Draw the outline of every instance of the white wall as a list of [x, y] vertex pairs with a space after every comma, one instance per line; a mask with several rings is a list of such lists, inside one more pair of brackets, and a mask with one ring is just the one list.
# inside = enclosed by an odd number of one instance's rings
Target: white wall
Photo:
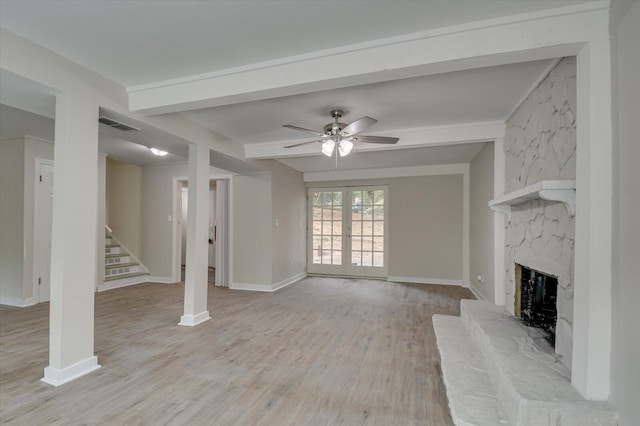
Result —
[[141, 167], [136, 165], [124, 163], [107, 158], [106, 177], [106, 194], [107, 212], [106, 216], [107, 224], [112, 230], [114, 235], [135, 258], [140, 258], [141, 240]]
[[[494, 190], [494, 143], [488, 143], [474, 158], [470, 164], [470, 285], [488, 301], [494, 301], [494, 246], [493, 242], [494, 222], [494, 214], [487, 204], [493, 198]], [[476, 279], [479, 275], [483, 278], [481, 282]]]
[[640, 140], [638, 136], [638, 120], [640, 116], [640, 2], [614, 1], [612, 13], [612, 36], [614, 40], [613, 59], [614, 83], [613, 91], [614, 109], [614, 171], [614, 248], [612, 302], [613, 323], [612, 348], [612, 401], [620, 417], [620, 426], [640, 425], [640, 405], [638, 401], [638, 388], [640, 381], [640, 334], [638, 326], [638, 307], [640, 303], [640, 276], [638, 272], [638, 265], [640, 258], [640, 227], [638, 223], [640, 208], [640, 166]]
[[307, 187], [320, 187], [364, 185], [388, 185], [389, 189], [389, 266], [388, 273], [390, 277], [401, 277], [420, 282], [446, 282], [463, 283], [463, 218], [464, 194], [462, 174], [422, 176], [323, 182], [308, 182]]

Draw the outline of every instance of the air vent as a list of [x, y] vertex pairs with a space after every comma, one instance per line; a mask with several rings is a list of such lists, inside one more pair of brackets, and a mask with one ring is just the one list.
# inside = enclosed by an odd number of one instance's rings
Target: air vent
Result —
[[132, 126], [107, 117], [105, 116], [100, 116], [99, 118], [99, 122], [110, 127], [118, 129], [124, 131], [130, 131], [134, 130], [136, 131], [140, 131], [140, 129]]

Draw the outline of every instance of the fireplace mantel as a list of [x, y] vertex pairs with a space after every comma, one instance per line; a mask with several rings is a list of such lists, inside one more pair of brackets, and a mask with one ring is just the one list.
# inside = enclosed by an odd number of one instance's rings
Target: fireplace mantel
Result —
[[508, 219], [510, 220], [512, 206], [524, 203], [531, 200], [540, 199], [551, 201], [558, 201], [563, 203], [572, 218], [575, 214], [575, 196], [576, 180], [544, 180], [504, 195], [489, 202], [489, 207], [494, 210], [505, 213]]

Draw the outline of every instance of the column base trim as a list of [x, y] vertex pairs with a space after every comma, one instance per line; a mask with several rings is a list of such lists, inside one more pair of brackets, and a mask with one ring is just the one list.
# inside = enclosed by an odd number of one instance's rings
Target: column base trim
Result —
[[196, 315], [188, 314], [182, 315], [180, 321], [178, 325], [187, 326], [195, 326], [200, 324], [210, 319], [209, 311], [204, 311]]
[[49, 366], [44, 369], [44, 377], [40, 380], [46, 383], [57, 387], [101, 368], [101, 365], [98, 364], [98, 360], [96, 356], [91, 357], [83, 360], [62, 369], [54, 368], [56, 367]]

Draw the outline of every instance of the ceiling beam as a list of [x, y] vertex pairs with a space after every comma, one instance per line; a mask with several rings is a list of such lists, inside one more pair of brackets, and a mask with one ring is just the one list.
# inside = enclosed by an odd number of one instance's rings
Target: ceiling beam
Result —
[[583, 44], [594, 38], [594, 28], [599, 28], [602, 14], [609, 14], [609, 1], [593, 2], [459, 25], [425, 32], [384, 39], [216, 72], [128, 88], [130, 109], [151, 115], [210, 107], [392, 80], [525, 61], [575, 55]]

